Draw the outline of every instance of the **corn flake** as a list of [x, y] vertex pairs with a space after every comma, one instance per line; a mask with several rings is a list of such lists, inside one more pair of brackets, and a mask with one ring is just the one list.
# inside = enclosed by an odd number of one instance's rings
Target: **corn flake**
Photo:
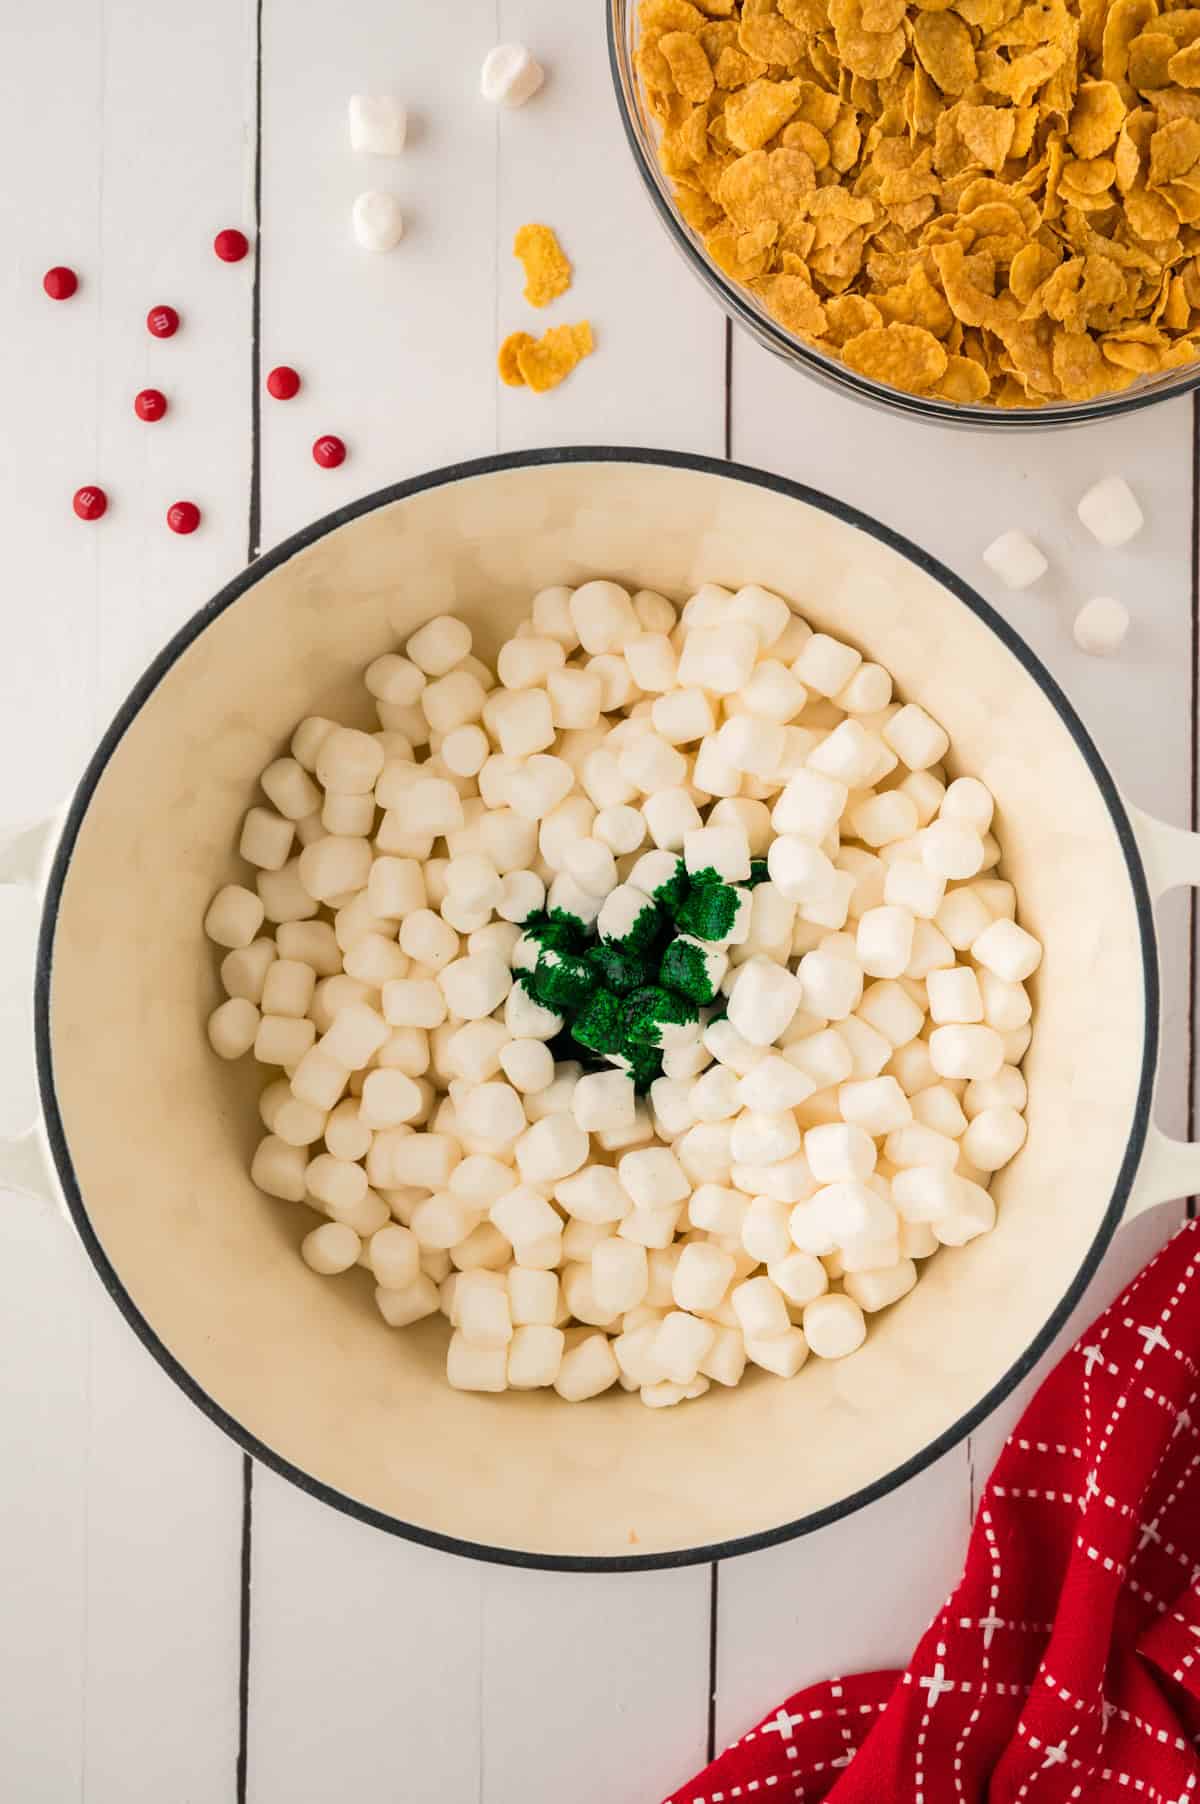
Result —
[[511, 334], [501, 347], [498, 361], [501, 378], [511, 386], [525, 385], [535, 392], [544, 392], [558, 385], [595, 348], [590, 323], [585, 321], [575, 324], [550, 327], [538, 341], [523, 333]]
[[[1169, 0], [698, 0], [643, 0], [636, 66], [649, 109], [661, 125], [660, 156], [683, 218], [701, 238], [712, 261], [788, 331], [876, 381], [967, 406], [1029, 407], [1102, 395], [1196, 359], [1200, 324], [1200, 4], [1159, 11]], [[501, 349], [503, 379], [549, 387], [586, 349], [548, 334], [539, 342], [518, 334]]]
[[513, 251], [524, 267], [525, 275], [524, 297], [530, 305], [541, 308], [568, 290], [571, 282], [572, 266], [562, 251], [552, 228], [542, 224], [527, 224], [518, 229], [514, 239]]

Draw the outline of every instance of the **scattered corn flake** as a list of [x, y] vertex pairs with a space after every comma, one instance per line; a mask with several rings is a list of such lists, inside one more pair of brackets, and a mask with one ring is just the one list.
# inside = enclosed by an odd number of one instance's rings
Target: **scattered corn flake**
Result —
[[500, 371], [504, 381], [513, 382], [504, 372], [514, 361], [520, 383], [539, 393], [554, 388], [595, 348], [590, 323], [586, 321], [575, 324], [550, 327], [538, 341], [523, 333], [513, 334], [500, 349]]
[[501, 344], [498, 355], [498, 369], [501, 379], [506, 385], [515, 387], [525, 385], [525, 378], [520, 369], [518, 359], [521, 352], [536, 342], [530, 334], [522, 331], [511, 333]]
[[519, 227], [514, 239], [513, 254], [522, 263], [525, 273], [524, 299], [532, 306], [541, 308], [568, 290], [571, 282], [572, 266], [562, 250], [552, 228], [542, 224], [531, 223]]

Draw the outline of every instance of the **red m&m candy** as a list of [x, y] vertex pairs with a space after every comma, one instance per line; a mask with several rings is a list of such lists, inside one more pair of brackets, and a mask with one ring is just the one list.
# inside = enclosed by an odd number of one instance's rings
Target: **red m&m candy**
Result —
[[214, 238], [213, 246], [215, 253], [220, 260], [227, 262], [236, 262], [242, 260], [247, 254], [249, 247], [246, 235], [236, 228], [227, 228], [218, 232]]
[[138, 418], [144, 421], [152, 422], [162, 419], [168, 408], [168, 403], [164, 394], [157, 389], [149, 388], [141, 391], [135, 396], [134, 409]]
[[72, 503], [75, 514], [82, 520], [89, 521], [97, 520], [105, 513], [108, 503], [105, 491], [96, 485], [86, 485], [75, 492]]
[[149, 333], [158, 338], [168, 338], [174, 335], [180, 324], [179, 314], [174, 308], [164, 305], [159, 305], [152, 308], [147, 315], [146, 322]]
[[201, 515], [199, 508], [191, 501], [178, 501], [168, 509], [166, 517], [168, 525], [173, 532], [185, 535], [194, 532], [200, 523]]
[[299, 392], [301, 385], [301, 377], [291, 366], [277, 366], [270, 371], [266, 379], [266, 387], [272, 397], [282, 400], [289, 400]]
[[78, 279], [74, 271], [66, 266], [54, 266], [47, 271], [43, 278], [43, 287], [46, 294], [55, 301], [65, 300], [73, 296], [78, 289]]
[[323, 468], [333, 468], [342, 464], [346, 456], [346, 445], [340, 438], [334, 435], [322, 435], [313, 443], [312, 452], [315, 461]]

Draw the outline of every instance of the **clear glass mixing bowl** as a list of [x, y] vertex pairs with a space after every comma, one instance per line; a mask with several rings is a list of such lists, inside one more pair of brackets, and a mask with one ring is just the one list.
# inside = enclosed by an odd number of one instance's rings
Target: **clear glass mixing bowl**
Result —
[[605, 0], [610, 64], [618, 105], [627, 139], [650, 200], [677, 249], [727, 313], [769, 350], [828, 385], [880, 407], [945, 425], [983, 427], [998, 431], [1041, 429], [1084, 424], [1130, 412], [1200, 387], [1200, 363], [1142, 380], [1118, 394], [1077, 402], [1057, 402], [1021, 409], [1002, 408], [992, 404], [955, 403], [902, 391], [865, 377], [790, 333], [768, 314], [750, 291], [730, 280], [709, 257], [703, 243], [679, 213], [657, 155], [657, 125], [645, 105], [633, 61], [637, 38], [636, 0]]

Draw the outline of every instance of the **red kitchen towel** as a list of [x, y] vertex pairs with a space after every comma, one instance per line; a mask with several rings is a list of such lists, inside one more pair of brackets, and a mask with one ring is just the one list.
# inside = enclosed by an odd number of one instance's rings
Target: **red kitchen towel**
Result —
[[907, 1670], [826, 1681], [793, 1695], [672, 1796], [668, 1804], [817, 1804], [1062, 1804], [1078, 1799], [1090, 1804], [1200, 1804], [1200, 1222], [1187, 1224], [1070, 1351], [1042, 1385], [997, 1464], [979, 1508], [962, 1579], [922, 1640]]

